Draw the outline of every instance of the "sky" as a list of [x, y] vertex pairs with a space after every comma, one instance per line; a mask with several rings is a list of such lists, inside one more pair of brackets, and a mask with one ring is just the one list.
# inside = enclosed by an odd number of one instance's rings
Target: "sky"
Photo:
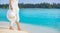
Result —
[[[31, 4], [42, 3], [44, 2], [52, 4], [53, 3], [60, 3], [60, 0], [19, 0], [19, 4], [20, 3], [28, 4], [26, 3]], [[9, 4], [9, 0], [0, 0], [0, 4]]]

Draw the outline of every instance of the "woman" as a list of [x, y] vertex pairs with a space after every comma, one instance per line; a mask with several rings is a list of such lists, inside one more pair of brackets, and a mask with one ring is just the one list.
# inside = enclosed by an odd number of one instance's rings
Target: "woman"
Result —
[[19, 18], [19, 9], [18, 4], [18, 0], [9, 0], [9, 9], [7, 13], [7, 17], [10, 22], [10, 26], [9, 29], [14, 30], [13, 25], [15, 22], [18, 28], [19, 31], [20, 29]]

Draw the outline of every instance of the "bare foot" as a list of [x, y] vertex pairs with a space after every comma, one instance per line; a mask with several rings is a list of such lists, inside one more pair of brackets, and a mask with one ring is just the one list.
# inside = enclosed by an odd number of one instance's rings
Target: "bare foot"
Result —
[[11, 25], [9, 28], [10, 30], [14, 30], [14, 29]]
[[18, 28], [19, 31], [22, 29]]

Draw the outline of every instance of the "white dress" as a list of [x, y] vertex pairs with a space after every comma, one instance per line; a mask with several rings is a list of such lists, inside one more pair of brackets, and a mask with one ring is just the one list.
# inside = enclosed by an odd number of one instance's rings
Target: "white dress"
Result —
[[12, 0], [12, 6], [13, 10], [10, 10], [10, 6], [9, 5], [9, 9], [7, 13], [7, 17], [8, 19], [11, 23], [11, 27], [12, 25], [12, 24], [16, 22], [16, 21], [19, 22], [19, 9], [18, 4], [18, 0]]

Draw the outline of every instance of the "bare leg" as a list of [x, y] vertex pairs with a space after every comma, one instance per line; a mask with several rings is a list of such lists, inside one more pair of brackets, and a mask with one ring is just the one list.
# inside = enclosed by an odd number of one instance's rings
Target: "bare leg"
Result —
[[19, 32], [21, 30], [20, 27], [20, 23], [18, 22], [16, 22]]

